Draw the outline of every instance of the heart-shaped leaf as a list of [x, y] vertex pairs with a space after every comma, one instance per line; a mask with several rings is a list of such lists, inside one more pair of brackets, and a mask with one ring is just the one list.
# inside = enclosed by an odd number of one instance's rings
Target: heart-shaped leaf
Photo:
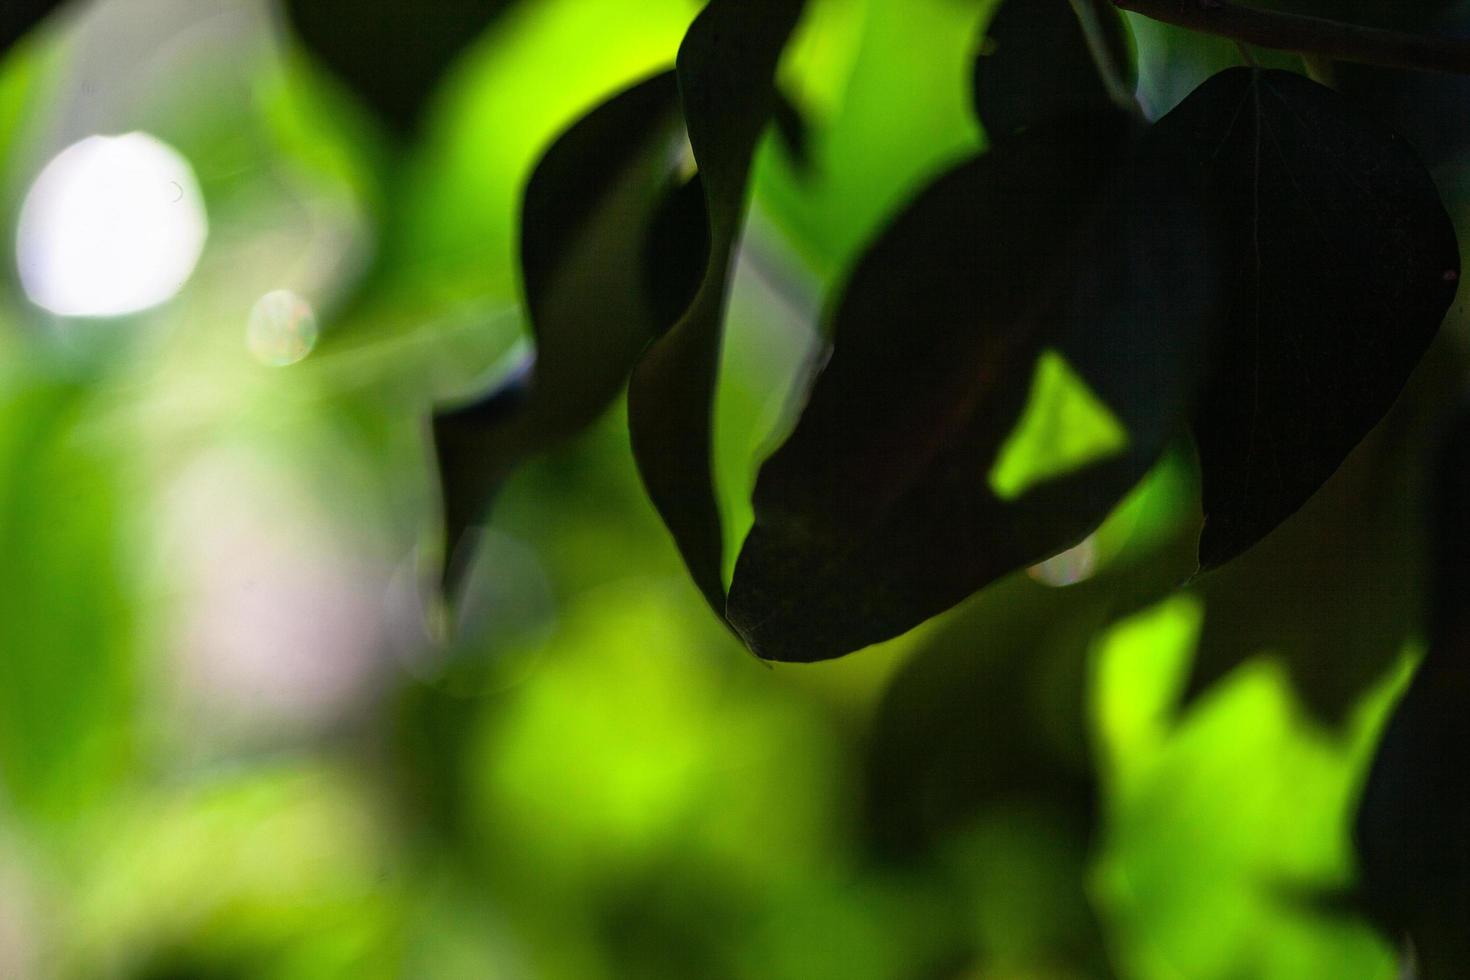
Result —
[[[1150, 153], [1133, 154], [1134, 134], [1125, 115], [1112, 113], [1062, 119], [1029, 128], [942, 176], [896, 219], [859, 263], [835, 312], [834, 351], [792, 436], [762, 467], [755, 495], [756, 522], [738, 562], [729, 602], [729, 619], [755, 651], [768, 659], [809, 661], [833, 657], [901, 633], [1009, 572], [1059, 552], [1084, 537], [1150, 466], [1185, 415], [1217, 301], [1215, 253], [1187, 184], [1150, 165]], [[1033, 410], [1051, 388], [1068, 396], [1047, 406], [1088, 420], [1103, 438], [1080, 455], [1070, 444], [1075, 428], [1021, 415], [1031, 394]], [[1023, 460], [1017, 472], [1017, 436], [1051, 432], [1062, 466]]]
[[743, 222], [750, 169], [755, 148], [779, 101], [773, 79], [782, 50], [802, 11], [804, 0], [711, 0], [688, 30], [678, 54], [677, 67], [685, 120], [706, 199], [709, 245], [702, 282], [681, 319], [649, 349], [634, 371], [629, 388], [629, 423], [634, 453], [649, 496], [669, 528], [698, 588], [718, 613], [724, 610], [722, 523], [712, 475], [712, 402], [717, 376], [730, 269]]
[[499, 483], [524, 457], [585, 428], [616, 398], [642, 350], [668, 323], [669, 293], [688, 295], [687, 273], [649, 253], [650, 241], [662, 241], [666, 201], [688, 197], [676, 179], [683, 134], [677, 111], [677, 86], [672, 72], [665, 72], [626, 90], [583, 117], [548, 149], [527, 184], [522, 211], [522, 262], [527, 311], [536, 343], [535, 361], [500, 388], [471, 405], [435, 416], [434, 424], [450, 556], [467, 527], [481, 520]]
[[1200, 564], [1207, 569], [1234, 558], [1280, 524], [1310, 497], [1393, 404], [1434, 335], [1457, 290], [1460, 260], [1454, 232], [1429, 175], [1403, 139], [1377, 125], [1334, 92], [1292, 72], [1239, 69], [1219, 73], [1201, 86], [1158, 125], [1179, 167], [1199, 174], [1227, 218], [1226, 234], [1233, 263], [1228, 327], [1214, 350], [1210, 380], [1194, 424], [1202, 468], [1206, 522], [1200, 545]]
[[[1106, 112], [1122, 104], [1131, 104], [1135, 73], [1124, 21], [1111, 7], [1101, 11], [1089, 4], [1080, 8], [1068, 0], [1011, 0], [1002, 4], [982, 30], [973, 70], [973, 102], [978, 118], [991, 140], [1001, 139], [1051, 118], [1094, 112]], [[1086, 31], [1080, 17], [1093, 19]], [[1107, 76], [1099, 71], [1099, 59], [1106, 65]]]
[[1192, 589], [1204, 602], [1205, 614], [1187, 696], [1191, 699], [1213, 690], [1216, 683], [1251, 658], [1267, 653], [1284, 668], [1300, 701], [1323, 724], [1338, 728], [1348, 722], [1366, 694], [1397, 667], [1405, 645], [1420, 628], [1422, 598], [1427, 582], [1422, 559], [1420, 503], [1428, 490], [1421, 475], [1431, 448], [1432, 434], [1447, 398], [1453, 398], [1460, 370], [1454, 358], [1433, 350], [1385, 421], [1374, 429], [1292, 519], [1237, 560], [1194, 581]]
[[375, 111], [397, 134], [408, 135], [415, 129], [424, 106], [452, 61], [516, 0], [434, 0], [418, 3], [403, 3], [396, 0], [287, 0], [285, 7], [295, 32], [313, 53]]

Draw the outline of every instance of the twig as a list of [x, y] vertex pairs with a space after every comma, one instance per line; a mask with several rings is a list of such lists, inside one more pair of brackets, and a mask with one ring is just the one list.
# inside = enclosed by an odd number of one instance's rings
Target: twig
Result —
[[1470, 75], [1470, 39], [1415, 34], [1362, 26], [1319, 18], [1268, 11], [1224, 0], [1112, 0], [1114, 6], [1158, 21], [1262, 47], [1311, 54], [1335, 60], [1390, 67]]

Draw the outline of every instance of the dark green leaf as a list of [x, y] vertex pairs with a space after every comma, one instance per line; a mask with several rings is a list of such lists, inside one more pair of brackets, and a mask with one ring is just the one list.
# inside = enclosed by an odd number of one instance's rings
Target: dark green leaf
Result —
[[1466, 789], [1466, 773], [1470, 768], [1470, 611], [1464, 599], [1470, 586], [1470, 526], [1465, 505], [1470, 496], [1470, 411], [1462, 410], [1444, 442], [1438, 464], [1433, 548], [1435, 580], [1430, 648], [1386, 729], [1360, 804], [1355, 834], [1367, 907], [1393, 940], [1410, 939], [1421, 980], [1453, 980], [1462, 976], [1470, 959], [1470, 795]]
[[[1333, 66], [1334, 87], [1387, 125], [1404, 135], [1430, 167], [1460, 162], [1470, 147], [1470, 127], [1444, 124], [1446, 120], [1463, 114], [1470, 105], [1470, 76], [1340, 63]], [[1378, 9], [1364, 11], [1364, 23], [1385, 22], [1385, 26], [1433, 35], [1464, 36], [1470, 31], [1470, 10], [1452, 0], [1420, 0], [1416, 2], [1375, 1], [1367, 5]]]
[[[867, 822], [875, 850], [887, 860], [921, 865], [945, 858], [976, 827], [1022, 814], [1029, 825], [1045, 825], [1050, 854], [1065, 858], [1032, 884], [1042, 890], [1052, 927], [1041, 937], [1048, 947], [1033, 952], [1061, 972], [1063, 962], [1087, 977], [1106, 974], [1103, 933], [1087, 898], [1092, 843], [1099, 813], [1098, 789], [1089, 756], [1086, 703], [1091, 637], [1103, 622], [1097, 593], [1084, 597], [1019, 578], [967, 606], [916, 651], [889, 685], [872, 722], [866, 768]], [[988, 751], [978, 747], [1004, 745], [1004, 751]]]
[[700, 287], [681, 319], [649, 349], [633, 373], [629, 389], [629, 421], [634, 453], [648, 493], [672, 534], [697, 586], [717, 612], [724, 609], [722, 525], [712, 475], [712, 402], [718, 370], [729, 272], [741, 229], [753, 153], [778, 101], [773, 79], [782, 50], [802, 11], [802, 0], [711, 0], [689, 29], [678, 54], [678, 76], [688, 134], [700, 172], [707, 205], [709, 236], [708, 261]]
[[4, 53], [7, 49], [63, 4], [63, 0], [8, 0], [0, 9], [0, 54]]
[[703, 280], [709, 257], [709, 230], [703, 183], [696, 174], [689, 179], [675, 185], [664, 199], [655, 214], [645, 246], [644, 264], [646, 284], [658, 323], [665, 326], [674, 324], [690, 306]]
[[435, 0], [408, 4], [395, 0], [286, 0], [285, 5], [292, 27], [308, 48], [400, 135], [410, 135], [418, 124], [423, 107], [455, 58], [516, 0]]
[[[1095, 28], [1100, 51], [1095, 55], [1077, 11], [1069, 0], [1007, 0], [983, 29], [973, 70], [973, 95], [975, 111], [991, 140], [1003, 138], [1050, 119], [1093, 112], [1106, 112], [1117, 106], [1119, 94], [1130, 100], [1136, 75], [1123, 20], [1110, 6]], [[1099, 71], [1098, 53], [1112, 69], [1118, 94], [1109, 91], [1109, 83]], [[1096, 11], [1089, 4], [1084, 13], [1095, 17]]]
[[[963, 608], [916, 651], [889, 685], [872, 723], [868, 764], [868, 820], [879, 851], [899, 857], [919, 853], [971, 822], [982, 808], [1023, 800], [1046, 802], [1070, 815], [1080, 833], [1089, 833], [1095, 819], [1096, 789], [1089, 763], [1084, 727], [1087, 652], [1092, 634], [1103, 625], [1098, 606], [1066, 590], [1054, 590], [1020, 576]], [[1005, 752], [976, 752], [976, 746], [1003, 744]]]
[[1321, 723], [1335, 727], [1347, 723], [1364, 694], [1394, 669], [1409, 638], [1419, 629], [1421, 597], [1425, 586], [1419, 509], [1425, 490], [1422, 477], [1434, 421], [1457, 384], [1459, 366], [1439, 348], [1428, 356], [1396, 406], [1291, 520], [1237, 560], [1195, 581], [1193, 588], [1204, 602], [1205, 615], [1188, 694], [1192, 700], [1250, 658], [1267, 654], [1283, 665], [1300, 700]]
[[484, 520], [505, 478], [530, 449], [519, 436], [519, 425], [531, 385], [535, 359], [528, 355], [491, 392], [470, 404], [433, 415], [431, 431], [439, 478], [445, 547], [441, 579], [446, 595], [456, 595], [472, 556], [466, 547], [470, 530]]
[[[737, 564], [729, 617], [757, 654], [771, 659], [807, 661], [833, 657], [901, 633], [997, 578], [1065, 549], [1090, 532], [1145, 471], [1183, 421], [1217, 300], [1214, 253], [1191, 195], [1170, 174], [1128, 164], [1134, 136], [1122, 114], [1093, 115], [1034, 127], [942, 176], [899, 217], [860, 262], [835, 313], [833, 358], [819, 377], [795, 433], [763, 466], [755, 494], [756, 523]], [[994, 467], [1021, 414], [1047, 348], [1066, 360], [1125, 434], [1126, 445], [1009, 494], [994, 486]]]
[[1199, 551], [1202, 567], [1214, 567], [1245, 551], [1304, 504], [1393, 403], [1430, 342], [1456, 292], [1460, 263], [1455, 234], [1428, 174], [1403, 139], [1377, 126], [1333, 91], [1289, 72], [1233, 69], [1212, 77], [1159, 124], [1180, 166], [1202, 175], [1221, 205], [1234, 264], [1229, 327], [1214, 351], [1212, 375], [1195, 422], [1202, 469], [1205, 524]]
[[500, 388], [474, 404], [436, 416], [434, 421], [450, 559], [466, 528], [481, 520], [500, 481], [526, 456], [585, 428], [615, 399], [643, 348], [666, 324], [667, 294], [689, 288], [667, 280], [674, 270], [649, 280], [644, 261], [651, 234], [668, 223], [658, 219], [683, 192], [673, 180], [682, 136], [673, 72], [665, 72], [629, 89], [595, 109], [559, 138], [543, 157], [527, 185], [522, 214], [522, 264], [528, 313], [536, 343], [535, 359]]

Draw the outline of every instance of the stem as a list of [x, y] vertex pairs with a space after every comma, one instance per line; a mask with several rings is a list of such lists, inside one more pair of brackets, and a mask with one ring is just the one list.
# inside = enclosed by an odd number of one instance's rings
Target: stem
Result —
[[1299, 52], [1341, 61], [1425, 71], [1470, 74], [1470, 39], [1429, 36], [1361, 26], [1326, 19], [1268, 11], [1225, 0], [1110, 0], [1117, 8], [1198, 32], [1212, 34], [1263, 47]]

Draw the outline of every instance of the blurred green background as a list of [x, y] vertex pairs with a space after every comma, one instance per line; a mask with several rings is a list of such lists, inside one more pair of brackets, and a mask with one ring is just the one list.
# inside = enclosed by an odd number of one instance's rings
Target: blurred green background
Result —
[[[762, 668], [708, 615], [638, 485], [619, 408], [592, 431], [525, 467], [504, 490], [479, 551], [455, 631], [429, 590], [439, 531], [427, 413], [485, 388], [525, 347], [514, 256], [519, 192], [539, 154], [557, 132], [609, 93], [669, 63], [697, 4], [682, 0], [541, 0], [513, 5], [449, 72], [416, 142], [396, 144], [306, 52], [264, 0], [101, 0], [67, 6], [0, 61], [0, 221], [15, 230], [36, 177], [65, 149], [95, 134], [147, 133], [178, 152], [197, 180], [209, 232], [197, 268], [169, 302], [115, 318], [59, 317], [28, 301], [15, 271], [24, 239], [1, 234], [0, 335], [0, 977], [821, 978], [1350, 980], [1395, 977], [1396, 955], [1339, 899], [1353, 881], [1347, 827], [1371, 745], [1414, 657], [1417, 616], [1416, 418], [1444, 391], [1452, 351], [1436, 351], [1395, 413], [1307, 509], [1239, 566], [1179, 592], [1198, 511], [1190, 450], [1181, 446], [1093, 539], [897, 641], [822, 666]], [[963, 0], [814, 0], [783, 67], [783, 82], [812, 121], [813, 172], [803, 175], [773, 138], [760, 151], [751, 221], [736, 280], [718, 411], [718, 470], [736, 537], [749, 526], [748, 489], [817, 340], [823, 298], [882, 221], [925, 179], [977, 144], [966, 88], [977, 30], [993, 4]], [[1157, 116], [1235, 51], [1137, 21], [1144, 105]], [[262, 297], [285, 289], [296, 316], [260, 323]]]

